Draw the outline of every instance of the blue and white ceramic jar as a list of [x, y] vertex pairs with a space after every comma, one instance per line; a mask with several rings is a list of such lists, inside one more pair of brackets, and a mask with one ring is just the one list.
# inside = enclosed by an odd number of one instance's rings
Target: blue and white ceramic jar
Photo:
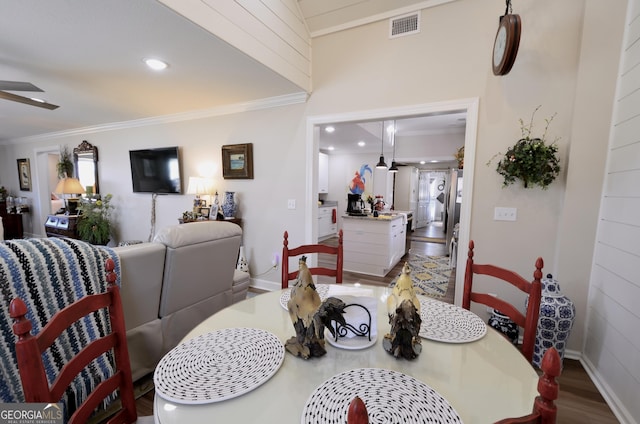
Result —
[[518, 325], [513, 322], [509, 317], [501, 313], [500, 311], [493, 309], [492, 313], [488, 320], [488, 325], [493, 328], [502, 333], [512, 344], [517, 345], [519, 336], [519, 329]]
[[225, 218], [231, 219], [235, 217], [236, 209], [235, 196], [235, 192], [229, 191], [225, 191], [225, 195], [224, 200], [222, 206], [222, 212]]
[[574, 303], [566, 296], [561, 293], [558, 281], [554, 279], [551, 274], [547, 274], [547, 278], [541, 280], [542, 284], [542, 295], [539, 318], [533, 357], [533, 364], [540, 367], [542, 359], [547, 349], [553, 346], [558, 352], [562, 361], [564, 357], [564, 352], [575, 318], [576, 311]]

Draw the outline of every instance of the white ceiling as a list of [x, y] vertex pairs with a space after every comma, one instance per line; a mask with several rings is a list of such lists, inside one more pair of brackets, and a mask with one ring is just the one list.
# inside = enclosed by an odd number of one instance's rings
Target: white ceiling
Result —
[[[0, 80], [30, 82], [45, 91], [36, 96], [61, 107], [54, 111], [0, 99], [0, 142], [44, 134], [173, 114], [209, 109], [299, 93], [301, 88], [154, 0], [46, 0], [0, 0]], [[297, 0], [312, 34], [331, 31], [387, 16], [392, 16], [449, 0]], [[149, 71], [141, 60], [148, 57], [161, 58], [169, 63], [169, 68], [161, 73]], [[35, 94], [15, 91], [11, 93], [28, 96]], [[452, 121], [440, 124], [449, 127]]]

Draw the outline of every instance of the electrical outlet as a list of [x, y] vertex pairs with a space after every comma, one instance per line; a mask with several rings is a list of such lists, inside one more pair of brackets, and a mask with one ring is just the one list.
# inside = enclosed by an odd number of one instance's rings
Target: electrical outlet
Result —
[[296, 200], [294, 199], [288, 199], [288, 204], [287, 202], [288, 209], [292, 209], [290, 210], [296, 209]]
[[273, 268], [276, 269], [278, 268], [279, 262], [279, 258], [280, 258], [278, 253], [274, 253], [272, 257], [272, 261], [271, 263]]
[[517, 208], [495, 207], [494, 212], [494, 220], [499, 221], [516, 221], [517, 217]]

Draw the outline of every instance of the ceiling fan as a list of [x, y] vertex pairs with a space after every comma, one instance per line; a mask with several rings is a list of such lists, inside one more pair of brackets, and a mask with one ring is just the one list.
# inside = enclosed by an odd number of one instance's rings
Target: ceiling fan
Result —
[[43, 90], [28, 82], [10, 81], [0, 81], [0, 98], [42, 108], [53, 110], [59, 107], [59, 106], [46, 102], [45, 101], [18, 95], [7, 92], [8, 91], [21, 91], [40, 92], [44, 92]]

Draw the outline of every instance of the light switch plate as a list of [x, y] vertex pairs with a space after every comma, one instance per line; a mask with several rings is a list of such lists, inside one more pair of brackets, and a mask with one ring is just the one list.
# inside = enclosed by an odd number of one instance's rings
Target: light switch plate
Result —
[[494, 212], [494, 220], [499, 221], [516, 221], [517, 217], [517, 208], [499, 207], [495, 207]]

